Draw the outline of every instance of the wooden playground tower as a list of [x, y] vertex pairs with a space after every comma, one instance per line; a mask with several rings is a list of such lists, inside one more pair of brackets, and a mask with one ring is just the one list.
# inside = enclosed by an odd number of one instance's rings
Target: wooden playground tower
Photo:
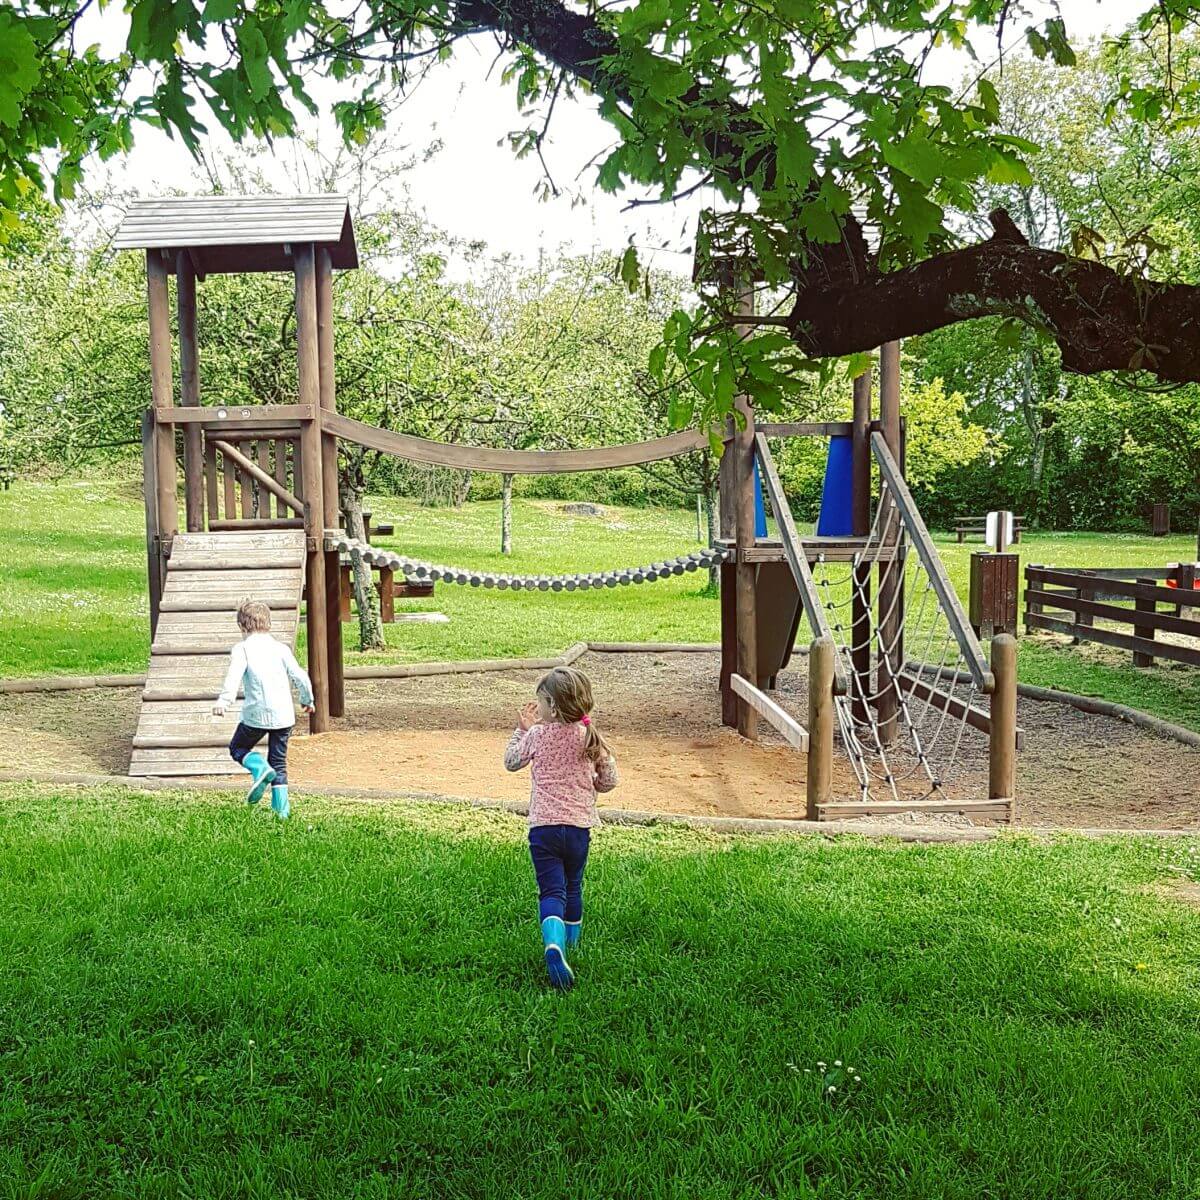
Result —
[[[904, 481], [898, 344], [882, 348], [879, 418], [872, 419], [870, 374], [856, 381], [851, 422], [758, 424], [750, 400], [739, 396], [721, 467], [721, 542], [711, 551], [647, 567], [574, 576], [540, 577], [490, 575], [427, 564], [353, 541], [339, 527], [338, 438], [419, 463], [517, 475], [612, 470], [694, 452], [709, 444], [704, 431], [683, 432], [637, 444], [571, 451], [507, 451], [438, 443], [365, 425], [336, 412], [332, 272], [358, 266], [353, 227], [344, 196], [171, 198], [134, 203], [114, 245], [146, 252], [153, 403], [143, 421], [151, 660], [130, 774], [185, 775], [233, 771], [224, 750], [237, 712], [220, 721], [210, 713], [228, 651], [237, 639], [235, 608], [247, 594], [269, 600], [280, 636], [294, 636], [303, 604], [315, 705], [309, 728], [319, 734], [345, 712], [339, 569], [347, 554], [377, 569], [474, 586], [562, 591], [636, 584], [722, 562], [722, 720], [754, 739], [762, 717], [808, 757], [808, 814], [816, 819], [881, 809], [955, 808], [1005, 820], [1011, 813], [1015, 749], [1015, 671], [1011, 639], [996, 640], [989, 670]], [[284, 270], [294, 275], [298, 393], [295, 405], [202, 405], [195, 288], [208, 274]], [[853, 438], [853, 533], [836, 539], [798, 536], [768, 441], [793, 436]], [[940, 782], [927, 765], [910, 711], [918, 699], [936, 715], [990, 734], [989, 796], [961, 804], [933, 796]], [[921, 676], [928, 665], [905, 659], [905, 561], [922, 567], [965, 679], [992, 702], [987, 713], [953, 690], [957, 675]], [[811, 630], [808, 728], [768, 695], [792, 654], [802, 615]], [[934, 791], [924, 800], [899, 795], [886, 754], [909, 730]], [[861, 779], [857, 803], [832, 795], [834, 740], [838, 731]], [[829, 624], [837, 588], [813, 575], [842, 563], [849, 574], [850, 622]], [[755, 466], [779, 528], [773, 541], [755, 537]], [[893, 801], [873, 799], [864, 744], [877, 746]], [[175, 403], [168, 279], [176, 275], [180, 380]], [[872, 521], [872, 462], [881, 474], [881, 497]], [[179, 525], [177, 462], [183, 466], [185, 527]], [[871, 602], [872, 574], [877, 574], [877, 617]]]

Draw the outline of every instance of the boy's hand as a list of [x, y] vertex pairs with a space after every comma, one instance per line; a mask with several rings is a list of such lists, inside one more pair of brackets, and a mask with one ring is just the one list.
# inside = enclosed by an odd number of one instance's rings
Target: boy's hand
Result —
[[315, 712], [315, 706], [311, 704], [306, 705], [302, 705], [302, 713], [310, 715]]
[[534, 726], [539, 723], [539, 714], [538, 705], [534, 702], [530, 702], [523, 707], [520, 712], [518, 718], [518, 725], [521, 730], [527, 732]]
[[212, 707], [212, 713], [214, 716], [221, 717], [225, 715], [226, 710], [224, 705], [217, 704]]

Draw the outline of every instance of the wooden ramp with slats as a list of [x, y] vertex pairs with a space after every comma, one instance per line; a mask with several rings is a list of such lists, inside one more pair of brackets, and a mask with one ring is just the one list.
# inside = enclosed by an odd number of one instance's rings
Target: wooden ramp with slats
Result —
[[247, 598], [265, 601], [272, 609], [272, 634], [293, 647], [298, 626], [304, 573], [305, 539], [303, 531], [178, 534], [173, 540], [129, 770], [131, 776], [181, 776], [240, 774], [240, 768], [229, 758], [227, 747], [242, 710], [240, 697], [222, 718], [211, 711], [224, 677], [230, 650], [241, 638], [236, 622], [237, 607]]

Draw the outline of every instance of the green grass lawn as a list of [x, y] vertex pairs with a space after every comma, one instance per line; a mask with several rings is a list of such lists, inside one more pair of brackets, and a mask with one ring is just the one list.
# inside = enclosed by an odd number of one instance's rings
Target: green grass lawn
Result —
[[592, 857], [578, 989], [562, 998], [542, 986], [533, 880], [518, 819], [459, 809], [302, 802], [288, 826], [212, 796], [89, 789], [86, 793], [0, 786], [0, 1195], [10, 1197], [597, 1197], [1050, 1198], [1195, 1197], [1199, 1192], [1200, 926], [1194, 912], [1148, 887], [1195, 878], [1197, 842], [1003, 840], [983, 846], [904, 847], [863, 841], [736, 839], [668, 829], [603, 829]]
[[[0, 500], [0, 676], [141, 671], [145, 669], [148, 641], [143, 522], [137, 479], [71, 482], [18, 481]], [[357, 660], [427, 661], [554, 654], [576, 640], [714, 642], [719, 636], [718, 601], [703, 591], [706, 576], [694, 574], [647, 586], [568, 594], [517, 593], [439, 586], [433, 600], [400, 605], [411, 609], [434, 608], [450, 616], [449, 625], [389, 625], [387, 654], [351, 657]], [[410, 502], [378, 497], [373, 504], [375, 519], [395, 522], [395, 535], [380, 542], [402, 553], [446, 564], [517, 573], [588, 571], [657, 561], [696, 549], [694, 513], [684, 510], [610, 510], [602, 520], [565, 517], [552, 502], [515, 502], [513, 556], [499, 554], [499, 502], [470, 503], [461, 510], [422, 508]], [[1200, 728], [1200, 670], [1167, 666], [1142, 671], [1090, 661], [1089, 656], [1026, 640], [1021, 647], [1020, 674], [1029, 683], [1100, 695]], [[1023, 561], [1066, 566], [1161, 564], [1191, 557], [1196, 546], [1186, 535], [1160, 539], [1122, 535], [1029, 533], [1020, 547]], [[965, 599], [971, 544], [957, 545], [949, 534], [936, 539], [952, 579]]]

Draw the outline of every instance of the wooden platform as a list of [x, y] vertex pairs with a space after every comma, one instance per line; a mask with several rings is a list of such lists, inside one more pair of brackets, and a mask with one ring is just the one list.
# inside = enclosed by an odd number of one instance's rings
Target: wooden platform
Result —
[[130, 776], [176, 777], [241, 774], [226, 750], [241, 711], [240, 699], [220, 719], [212, 714], [231, 650], [241, 636], [236, 623], [236, 610], [245, 598], [261, 599], [272, 608], [272, 634], [293, 646], [299, 621], [305, 557], [304, 532], [288, 531], [180, 534], [174, 537], [129, 770]]

